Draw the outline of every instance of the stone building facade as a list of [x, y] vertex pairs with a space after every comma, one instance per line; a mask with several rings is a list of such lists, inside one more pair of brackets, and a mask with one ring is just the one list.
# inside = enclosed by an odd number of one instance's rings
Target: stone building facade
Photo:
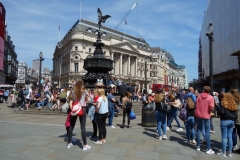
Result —
[[[147, 42], [142, 38], [132, 36], [119, 31], [108, 27], [102, 26], [101, 30], [102, 34], [102, 42], [106, 45], [103, 47], [103, 51], [106, 58], [113, 60], [113, 70], [109, 73], [114, 77], [119, 78], [123, 81], [132, 83], [136, 84], [139, 88], [143, 87], [145, 83], [145, 70], [147, 74], [146, 78], [147, 84], [147, 88], [151, 88], [153, 84], [164, 84], [164, 77], [167, 77], [167, 71], [164, 76], [164, 66], [166, 70], [167, 63], [161, 59], [163, 53], [160, 48], [155, 49], [151, 48]], [[72, 79], [80, 78], [87, 73], [83, 68], [84, 63], [84, 59], [89, 58], [93, 56], [94, 48], [93, 44], [96, 40], [98, 31], [98, 26], [96, 23], [86, 20], [80, 20], [82, 21], [77, 21], [64, 37], [56, 46], [55, 51], [53, 55], [53, 65], [52, 80], [58, 84], [62, 88], [68, 87], [67, 81], [68, 82]], [[147, 63], [146, 68], [145, 67], [145, 63]]]

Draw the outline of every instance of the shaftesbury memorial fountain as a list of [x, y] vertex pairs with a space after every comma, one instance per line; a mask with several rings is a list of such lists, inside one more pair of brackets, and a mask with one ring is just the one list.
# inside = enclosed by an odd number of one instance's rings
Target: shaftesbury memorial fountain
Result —
[[104, 45], [105, 44], [101, 42], [101, 37], [102, 33], [100, 31], [102, 24], [103, 23], [105, 23], [106, 19], [112, 16], [107, 15], [103, 16], [102, 15], [101, 11], [98, 7], [97, 13], [98, 11], [98, 23], [99, 27], [98, 31], [97, 40], [93, 44], [95, 47], [94, 54], [93, 52], [93, 57], [85, 59], [84, 61], [84, 65], [83, 68], [88, 71], [87, 72], [82, 78], [85, 84], [86, 88], [94, 88], [96, 81], [100, 76], [104, 81], [110, 77], [109, 70], [110, 72], [113, 68], [113, 61], [104, 57], [104, 52], [103, 54], [102, 48]]

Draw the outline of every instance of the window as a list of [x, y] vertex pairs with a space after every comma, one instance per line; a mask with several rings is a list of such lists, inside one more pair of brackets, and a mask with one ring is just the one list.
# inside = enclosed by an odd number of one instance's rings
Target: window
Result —
[[7, 59], [9, 61], [11, 61], [11, 55], [9, 53]]
[[89, 53], [91, 53], [91, 48], [89, 48]]
[[74, 64], [75, 68], [75, 72], [78, 72], [78, 63], [76, 63]]
[[75, 46], [75, 51], [78, 51], [78, 46]]
[[78, 56], [75, 56], [76, 61], [78, 58]]
[[140, 71], [140, 78], [142, 78], [142, 71]]
[[102, 35], [104, 37], [108, 36], [107, 35], [106, 32], [103, 32]]

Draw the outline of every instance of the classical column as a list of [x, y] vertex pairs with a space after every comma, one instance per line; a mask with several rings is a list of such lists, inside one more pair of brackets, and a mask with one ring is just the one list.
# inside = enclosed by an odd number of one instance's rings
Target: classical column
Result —
[[111, 60], [114, 60], [114, 56], [112, 52], [111, 53]]
[[137, 66], [138, 60], [136, 56], [135, 65], [135, 76], [139, 75], [137, 74], [138, 70], [137, 72]]
[[127, 75], [132, 72], [129, 70], [131, 69], [130, 64], [131, 66], [130, 62], [131, 58], [130, 60], [130, 56], [128, 56], [128, 71]]
[[119, 73], [121, 77], [122, 75], [122, 53], [120, 53], [120, 57], [119, 66]]

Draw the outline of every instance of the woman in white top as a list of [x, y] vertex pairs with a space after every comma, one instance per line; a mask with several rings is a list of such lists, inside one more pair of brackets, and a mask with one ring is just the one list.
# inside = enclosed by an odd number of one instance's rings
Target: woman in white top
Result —
[[97, 103], [98, 101], [97, 106], [95, 110], [95, 113], [97, 113], [97, 117], [96, 118], [99, 131], [99, 140], [94, 143], [97, 144], [101, 144], [106, 142], [106, 120], [108, 116], [108, 101], [106, 96], [105, 95], [105, 91], [104, 89], [100, 89], [98, 90], [99, 96], [99, 97], [97, 101]]
[[[70, 102], [70, 103], [74, 102], [79, 101], [79, 102], [82, 107], [83, 111], [83, 115], [81, 116], [75, 116], [71, 116], [70, 121], [70, 125], [68, 133], [68, 141], [67, 148], [71, 148], [73, 145], [71, 142], [72, 137], [72, 133], [77, 119], [77, 117], [79, 117], [80, 122], [81, 134], [83, 142], [83, 150], [88, 150], [91, 148], [88, 144], [87, 146], [86, 133], [86, 127], [85, 129], [86, 123], [86, 103], [88, 103], [88, 92], [86, 91], [82, 80], [78, 80], [74, 86], [73, 97], [73, 98]], [[70, 105], [71, 111], [72, 109], [72, 105]]]

